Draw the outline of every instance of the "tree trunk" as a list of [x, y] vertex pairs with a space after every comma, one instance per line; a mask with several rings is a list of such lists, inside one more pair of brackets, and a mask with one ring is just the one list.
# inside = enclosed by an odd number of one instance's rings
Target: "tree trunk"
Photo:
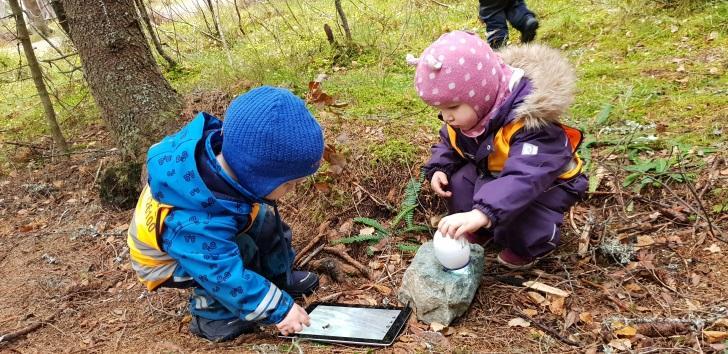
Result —
[[83, 0], [63, 0], [71, 38], [77, 48], [90, 90], [101, 112], [101, 115], [119, 147], [123, 157], [131, 161], [140, 161], [149, 146], [174, 129], [174, 119], [181, 109], [181, 101], [179, 96], [162, 75], [152, 54], [136, 16], [133, 0], [96, 0], [93, 5]]
[[65, 33], [70, 37], [70, 33], [67, 22], [65, 11], [61, 0], [50, 0], [50, 4], [54, 12], [59, 24]]
[[177, 64], [164, 50], [158, 36], [156, 34], [152, 25], [145, 6], [144, 4], [144, 0], [135, 0], [136, 5], [141, 18], [141, 20], [144, 24], [154, 45], [156, 50], [167, 62], [170, 68], [174, 68]]
[[39, 5], [36, 0], [22, 0], [27, 15], [31, 23], [35, 30], [36, 30], [45, 36], [48, 36], [51, 32], [44, 17]]
[[14, 17], [16, 22], [17, 36], [23, 47], [30, 71], [45, 113], [45, 115], [53, 140], [64, 153], [68, 152], [68, 148], [57, 121], [55, 112], [43, 79], [41, 68], [35, 55], [23, 15], [22, 8], [17, 0], [8, 0]]
[[347, 18], [344, 12], [341, 4], [341, 0], [335, 0], [335, 6], [338, 14], [342, 22], [342, 26], [344, 30], [347, 42], [350, 43], [352, 40], [351, 33], [347, 19]]

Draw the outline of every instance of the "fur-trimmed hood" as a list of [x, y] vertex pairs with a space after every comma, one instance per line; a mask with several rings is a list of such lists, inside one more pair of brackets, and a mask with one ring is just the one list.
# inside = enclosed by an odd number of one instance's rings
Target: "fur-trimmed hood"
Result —
[[524, 70], [526, 77], [530, 79], [533, 86], [532, 92], [526, 96], [523, 103], [516, 108], [515, 113], [516, 119], [523, 119], [525, 124], [526, 128], [540, 128], [549, 123], [558, 122], [560, 117], [573, 102], [576, 85], [576, 76], [570, 63], [561, 54], [558, 50], [538, 44], [527, 44], [529, 45], [509, 46], [498, 53], [507, 65]]

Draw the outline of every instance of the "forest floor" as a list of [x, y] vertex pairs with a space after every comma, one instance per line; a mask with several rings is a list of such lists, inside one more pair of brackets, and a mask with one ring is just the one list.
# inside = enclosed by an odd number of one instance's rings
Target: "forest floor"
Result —
[[[381, 352], [599, 352], [680, 353], [725, 352], [728, 342], [728, 160], [725, 127], [728, 120], [726, 3], [710, 1], [677, 9], [661, 2], [560, 0], [530, 4], [543, 20], [539, 40], [561, 49], [575, 66], [580, 79], [576, 103], [565, 119], [588, 133], [580, 153], [589, 162], [590, 194], [565, 216], [560, 248], [531, 271], [509, 272], [495, 264], [496, 246], [486, 248], [485, 273], [470, 310], [448, 327], [430, 326], [413, 318], [395, 344]], [[119, 158], [85, 88], [75, 78], [64, 81], [51, 72], [48, 79], [60, 100], [59, 118], [74, 150], [67, 157], [58, 154], [44, 129], [30, 80], [3, 86], [0, 175], [0, 352], [40, 353], [117, 352], [366, 352], [371, 349], [279, 339], [271, 326], [228, 343], [211, 343], [189, 334], [188, 290], [145, 291], [130, 269], [125, 237], [132, 210], [115, 210], [102, 205], [98, 197], [99, 173]], [[259, 83], [284, 85], [308, 100], [323, 125], [330, 148], [323, 169], [282, 202], [281, 214], [294, 230], [294, 246], [306, 256], [323, 243], [358, 234], [364, 226], [353, 222], [353, 217], [370, 217], [388, 226], [402, 202], [408, 180], [416, 176], [437, 137], [434, 112], [418, 102], [411, 86], [411, 69], [400, 63], [406, 51], [415, 53], [448, 28], [476, 28], [472, 4], [439, 5], [435, 2], [345, 1], [358, 47], [342, 52], [321, 39], [320, 24], [334, 18], [324, 14], [328, 1], [290, 2], [295, 21], [272, 10], [276, 2], [263, 2], [244, 16], [257, 24], [247, 24], [245, 39], [228, 38], [239, 65], [230, 69], [222, 49], [199, 39], [200, 22], [178, 27], [182, 68], [164, 72], [188, 102], [179, 124], [191, 118], [195, 110], [221, 115], [233, 95]], [[414, 253], [401, 244], [418, 244], [430, 238], [429, 233], [396, 235], [376, 244], [362, 242], [339, 246], [371, 273], [367, 278], [331, 253], [317, 253], [305, 267], [314, 267], [326, 258], [337, 259], [347, 273], [342, 281], [322, 272], [321, 288], [303, 303], [325, 300], [356, 304], [397, 304], [396, 291]], [[446, 210], [424, 183], [414, 221], [429, 225]], [[569, 297], [557, 297], [499, 282], [500, 276], [519, 276], [568, 291]], [[314, 98], [306, 85], [322, 71], [330, 76], [322, 85], [334, 102]], [[4, 68], [18, 61], [0, 56]], [[13, 69], [1, 79], [23, 77]], [[174, 37], [165, 37], [171, 50]], [[235, 22], [226, 23], [235, 32]]]

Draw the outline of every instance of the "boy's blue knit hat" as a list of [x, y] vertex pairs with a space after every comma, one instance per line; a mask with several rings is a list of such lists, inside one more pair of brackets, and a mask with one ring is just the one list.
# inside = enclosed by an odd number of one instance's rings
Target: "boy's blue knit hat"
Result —
[[223, 125], [223, 134], [222, 153], [225, 160], [237, 178], [239, 183], [256, 197], [263, 198], [285, 182], [313, 174], [319, 167], [324, 148], [324, 140], [321, 127], [305, 106], [305, 102], [286, 89], [264, 86], [252, 90], [234, 99], [226, 110]]

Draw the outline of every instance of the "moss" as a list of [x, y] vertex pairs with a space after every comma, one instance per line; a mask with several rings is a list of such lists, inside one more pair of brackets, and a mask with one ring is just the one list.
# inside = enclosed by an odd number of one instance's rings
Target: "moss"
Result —
[[398, 138], [394, 138], [389, 140], [383, 144], [376, 144], [372, 146], [373, 163], [386, 165], [395, 163], [405, 165], [409, 165], [415, 160], [416, 147], [411, 143]]
[[99, 180], [100, 192], [101, 200], [105, 205], [124, 210], [133, 208], [134, 207], [141, 192], [141, 187], [142, 164], [134, 162], [124, 162], [108, 168], [104, 170]]

